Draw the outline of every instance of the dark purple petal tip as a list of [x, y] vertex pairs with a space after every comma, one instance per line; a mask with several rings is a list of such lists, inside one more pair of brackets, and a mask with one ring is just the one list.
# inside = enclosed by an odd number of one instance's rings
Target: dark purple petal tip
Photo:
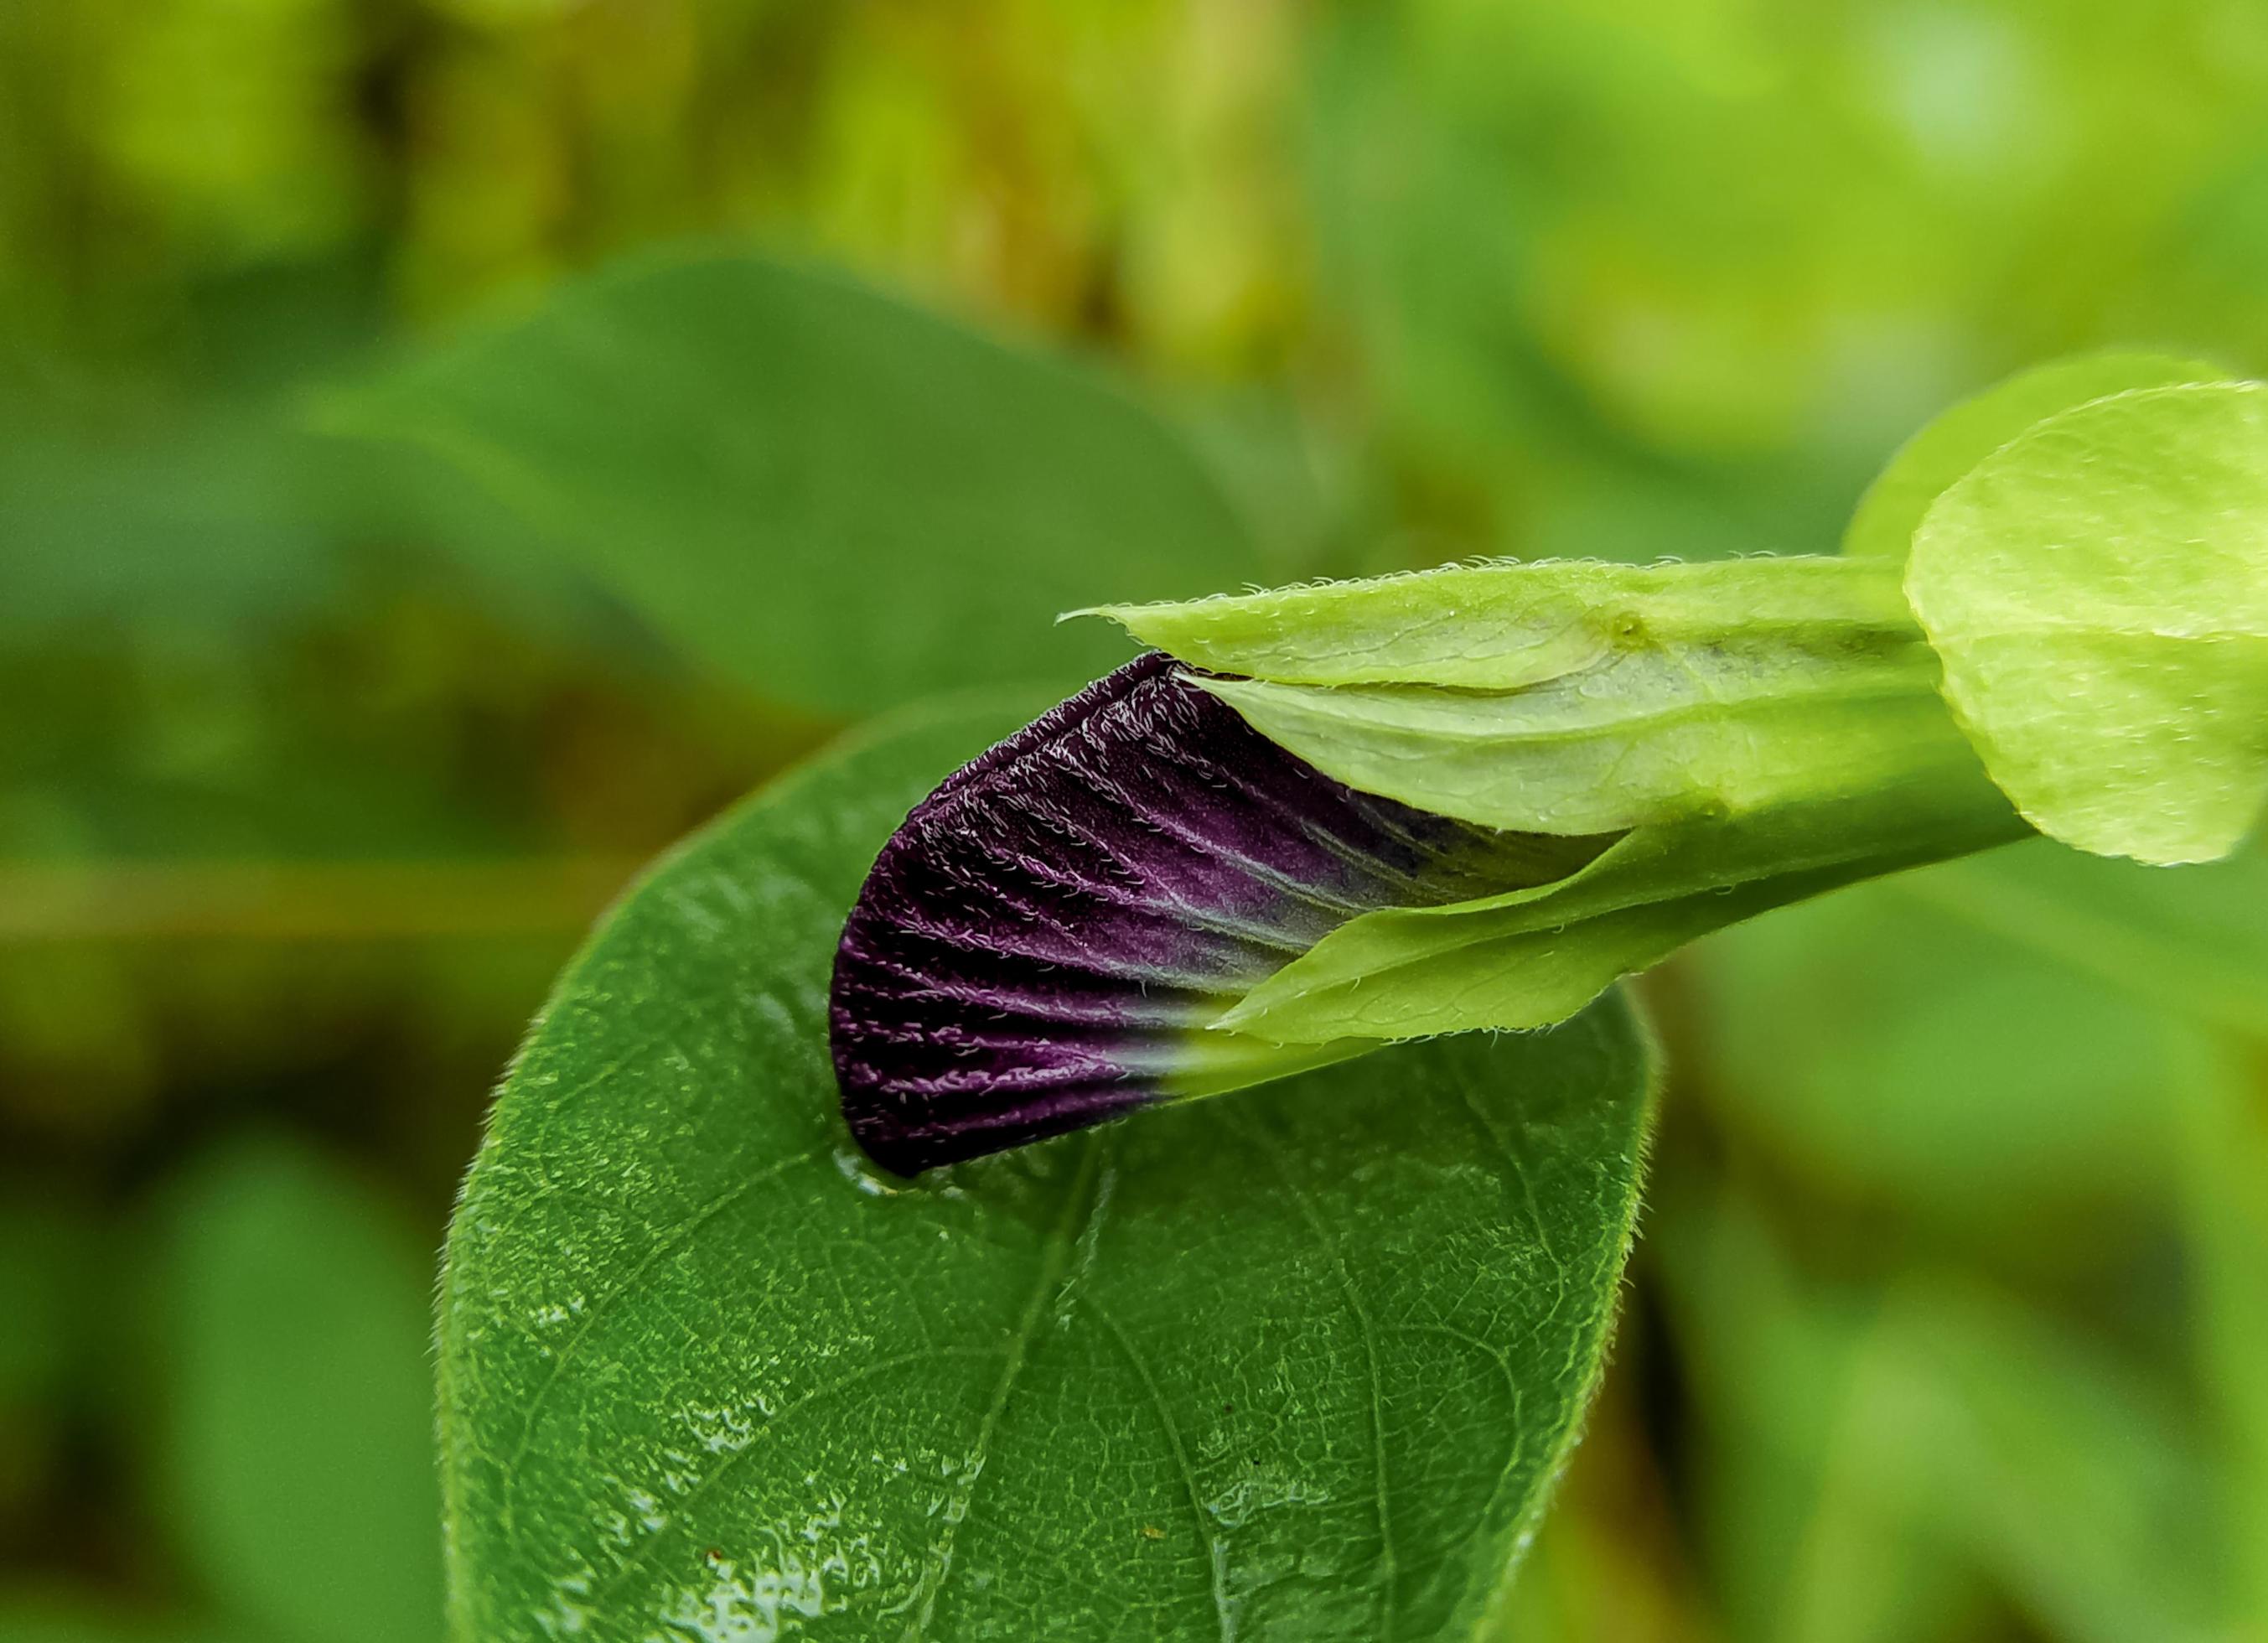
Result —
[[1602, 842], [1492, 832], [1345, 788], [1268, 740], [1155, 652], [1122, 667], [964, 767], [916, 808], [882, 850], [850, 916], [836, 959], [830, 1008], [832, 1049], [845, 1116], [854, 1137], [877, 1163], [904, 1175], [1079, 1129], [1195, 1089], [1189, 1079], [1205, 1025], [1344, 920], [1379, 907], [1444, 904], [1561, 877]]

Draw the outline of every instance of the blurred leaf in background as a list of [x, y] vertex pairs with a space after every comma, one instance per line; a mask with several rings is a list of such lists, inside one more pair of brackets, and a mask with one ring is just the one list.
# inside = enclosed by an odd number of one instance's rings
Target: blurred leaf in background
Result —
[[1691, 1345], [1713, 1507], [1708, 1521], [1737, 1635], [1808, 1639], [1962, 1637], [1992, 1627], [1994, 1612], [2017, 1612], [2049, 1636], [2102, 1639], [2217, 1637], [2236, 1614], [2227, 1574], [2234, 1544], [2202, 1485], [2208, 1467], [2201, 1434], [2146, 1374], [1946, 1270], [1917, 1263], [1888, 1285], [1806, 1281], [1753, 1209], [1724, 1197], [1681, 1202], [1660, 1230], [1673, 1316]]
[[114, 1375], [105, 1372], [116, 1346], [102, 1300], [104, 1275], [114, 1242], [93, 1206], [50, 1193], [23, 1192], [0, 1203], [0, 1314], [11, 1322], [0, 1337], [0, 1521], [13, 1523], [37, 1511], [43, 1494], [55, 1487], [70, 1463], [73, 1437], [99, 1409], [106, 1392], [115, 1392]]
[[441, 1565], [429, 1364], [431, 1259], [397, 1205], [311, 1146], [273, 1136], [240, 1138], [187, 1164], [167, 1184], [153, 1216], [122, 1224], [99, 1249], [88, 1242], [94, 1225], [11, 1205], [0, 1267], [16, 1334], [0, 1390], [11, 1414], [44, 1400], [66, 1441], [82, 1445], [99, 1420], [122, 1422], [151, 1458], [144, 1481], [158, 1535], [122, 1550], [142, 1577], [173, 1571], [172, 1595], [102, 1602], [55, 1590], [0, 1591], [0, 1637], [33, 1639], [261, 1637], [317, 1643], [431, 1643], [441, 1627]]
[[159, 1406], [166, 1518], [181, 1541], [181, 1554], [216, 1607], [277, 1635], [320, 1643], [430, 1643], [440, 1626], [439, 1493], [431, 1447], [431, 1391], [426, 1360], [432, 1261], [393, 1208], [319, 1155], [291, 1145], [249, 1140], [194, 1165], [173, 1190], [157, 1298], [167, 1379]]
[[[1926, 871], [1793, 910], [1715, 938], [1701, 974], [1709, 1040], [1717, 1046], [1712, 1093], [1733, 1118], [1816, 1187], [1907, 1216], [1933, 1214], [1967, 1235], [2036, 1243], [2039, 1257], [2081, 1266], [2101, 1259], [2132, 1232], [2101, 1218], [2168, 1189], [2177, 1130], [2164, 1090], [2183, 1047], [2180, 1033], [2146, 1006], [2096, 980], [1970, 925], [1915, 891], [1933, 876]], [[2073, 1234], [2094, 1221], [2105, 1239], [2091, 1245]]]
[[2257, 1048], [2242, 1060], [2224, 1054], [2205, 1057], [2197, 1069], [2197, 1096], [2187, 1109], [2185, 1219], [2194, 1276], [2194, 1374], [2202, 1390], [2203, 1418], [2218, 1458], [2217, 1476], [2205, 1485], [2224, 1513], [2235, 1553], [2235, 1612], [2255, 1621], [2268, 1614], [2268, 1379], [2259, 1372], [2268, 1352], [2268, 1103], [2261, 1097], [2261, 1059]]
[[557, 293], [536, 317], [414, 362], [334, 409], [331, 424], [425, 449], [482, 483], [551, 534], [582, 567], [719, 676], [820, 711], [857, 713], [965, 685], [1042, 682], [1065, 693], [1112, 666], [1123, 644], [1084, 624], [1057, 625], [1061, 613], [1097, 600], [1189, 595], [1254, 579], [1263, 569], [1246, 534], [1188, 446], [1094, 374], [993, 343], [829, 275], [740, 255], [636, 264]]
[[12, 1643], [249, 1643], [261, 1634], [194, 1623], [158, 1619], [70, 1596], [57, 1595], [0, 1600], [0, 1635]]

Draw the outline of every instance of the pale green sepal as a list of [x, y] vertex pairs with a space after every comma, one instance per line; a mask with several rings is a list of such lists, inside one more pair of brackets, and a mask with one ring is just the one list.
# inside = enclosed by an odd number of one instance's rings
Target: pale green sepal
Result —
[[1863, 497], [1844, 536], [1845, 553], [1903, 563], [1930, 505], [1978, 463], [2043, 419], [2081, 404], [2124, 391], [2228, 379], [2230, 373], [2207, 362], [2147, 352], [2113, 350], [2061, 359], [2020, 372], [1935, 417], [1903, 446]]
[[[1200, 680], [1264, 734], [1339, 781], [1432, 812], [1501, 829], [1561, 834], [1608, 833], [1684, 819], [1752, 814], [1865, 780], [1883, 746], [1945, 733], [1936, 660], [1897, 587], [1896, 567], [1813, 557], [1634, 568], [1575, 564], [1451, 568], [1418, 576], [1124, 614], [1136, 631], [1191, 663], [1241, 676]], [[1196, 642], [1229, 616], [1248, 637], [1280, 623], [1282, 645]]]
[[1108, 614], [1210, 675], [1197, 679], [1263, 734], [1340, 782], [1432, 813], [1514, 832], [1621, 837], [1587, 866], [1544, 886], [1448, 907], [1373, 911], [1333, 931], [1211, 1022], [1169, 1088], [1194, 1096], [1256, 1081], [1300, 1056], [1339, 1057], [1355, 1044], [1477, 1028], [1526, 1029], [1564, 1020], [1614, 982], [1724, 924], [1859, 880], [2007, 843], [2029, 832], [1990, 778], [1940, 694], [1939, 661], [1906, 602], [1897, 564], [1845, 557], [1653, 566], [1493, 565]]
[[1160, 1093], [1170, 1101], [1195, 1099], [1251, 1087], [1369, 1053], [1381, 1047], [1376, 1036], [1344, 1035], [1323, 1043], [1279, 1042], [1211, 1028], [1195, 1028], [1177, 1038], [1170, 1063], [1148, 1072]]
[[1733, 631], [1758, 646], [1871, 645], [1912, 632], [1911, 618], [1893, 581], [1845, 560], [1820, 556], [1635, 565], [1575, 561], [1454, 565], [1398, 577], [1327, 583], [1179, 603], [1102, 606], [1086, 612], [1117, 620], [1134, 637], [1198, 667], [1290, 685], [1425, 684], [1466, 689], [1516, 690], [1595, 667], [1623, 655], [1712, 642]]
[[1935, 658], [1918, 635], [1830, 656], [1730, 633], [1719, 644], [1618, 653], [1593, 669], [1517, 692], [1496, 695], [1410, 686], [1300, 687], [1254, 681], [1200, 680], [1263, 733], [1344, 784], [1432, 812], [1508, 830], [1585, 836], [1721, 814], [1748, 814], [1861, 780], [1875, 748], [1930, 736], [1948, 727]]
[[2213, 860], [2236, 847], [2268, 801], [2268, 391], [2257, 384], [2218, 383], [2138, 391], [2096, 401], [2050, 418], [1989, 458], [1932, 505], [1916, 541], [1904, 586], [1944, 664], [1944, 692], [1994, 778], [2039, 830], [2085, 850], [2160, 864]]
[[1387, 1040], [1477, 1028], [1525, 1029], [1564, 1020], [1622, 976], [1646, 969], [1697, 937], [1766, 910], [1858, 880], [2014, 842], [2029, 834], [1947, 721], [1940, 738], [1888, 749], [1874, 778], [1839, 794], [1755, 817], [1634, 831], [1580, 873], [1550, 886], [1449, 907], [1378, 911], [1351, 921], [1256, 988], [1215, 1022], [1215, 1029], [1290, 1044], [1322, 1044], [1350, 1037]]

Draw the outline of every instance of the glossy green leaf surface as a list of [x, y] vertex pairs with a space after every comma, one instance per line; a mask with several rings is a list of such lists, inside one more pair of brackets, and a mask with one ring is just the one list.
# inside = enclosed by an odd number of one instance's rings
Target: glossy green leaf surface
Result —
[[1935, 498], [1997, 450], [2051, 416], [2100, 398], [2126, 391], [2224, 379], [2228, 373], [2209, 363], [2146, 352], [2112, 350], [2055, 360], [2014, 375], [1935, 417], [1902, 446], [1861, 500], [1844, 535], [1845, 553], [1903, 563], [1926, 514]]
[[2211, 860], [2233, 850], [2268, 801], [2268, 388], [2225, 383], [2136, 391], [2094, 402], [2051, 418], [1993, 454], [1935, 502], [1916, 538], [1905, 587], [1945, 666], [1945, 693], [1999, 785], [2039, 830], [2093, 852], [2163, 864]]
[[453, 1230], [442, 1306], [443, 1438], [455, 1621], [463, 1637], [1159, 1638], [1437, 1639], [1475, 1635], [1505, 1585], [1595, 1377], [1633, 1214], [1651, 1077], [1649, 1051], [1624, 1003], [1610, 999], [1552, 1034], [1416, 1045], [897, 1185], [868, 1172], [841, 1127], [825, 1038], [826, 981], [840, 925], [874, 851], [916, 799], [1014, 721], [981, 713], [920, 720], [833, 755], [760, 796], [666, 861], [625, 902], [566, 975], [502, 1093]]
[[1096, 373], [994, 341], [835, 276], [741, 254], [648, 261], [566, 287], [529, 317], [443, 346], [327, 408], [330, 426], [423, 448], [475, 478], [548, 530], [583, 568], [698, 661], [770, 695], [824, 710], [859, 712], [961, 683], [1042, 682], [1066, 688], [1106, 669], [1122, 652], [1106, 632], [1052, 623], [1063, 609], [1102, 600], [1187, 595], [1255, 577], [1259, 560], [1219, 488], [1182, 441], [1153, 416]]

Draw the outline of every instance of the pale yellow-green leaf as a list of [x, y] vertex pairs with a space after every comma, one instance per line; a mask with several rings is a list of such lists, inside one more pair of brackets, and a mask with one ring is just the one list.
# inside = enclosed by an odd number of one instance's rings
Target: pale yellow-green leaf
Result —
[[2162, 864], [2216, 859], [2236, 846], [2268, 800], [2268, 392], [2258, 385], [2224, 383], [2136, 391], [2091, 402], [2051, 418], [1991, 456], [1931, 506], [1906, 571], [1907, 593], [1945, 665], [1944, 691], [1999, 785], [2039, 830], [2088, 851]]
[[1939, 415], [1903, 446], [1862, 498], [1845, 534], [1843, 547], [1848, 555], [1904, 562], [1925, 514], [1934, 499], [1992, 453], [2048, 416], [2096, 399], [2129, 390], [2225, 379], [2228, 373], [2206, 362], [2146, 352], [2111, 350], [2051, 361], [2019, 373]]

